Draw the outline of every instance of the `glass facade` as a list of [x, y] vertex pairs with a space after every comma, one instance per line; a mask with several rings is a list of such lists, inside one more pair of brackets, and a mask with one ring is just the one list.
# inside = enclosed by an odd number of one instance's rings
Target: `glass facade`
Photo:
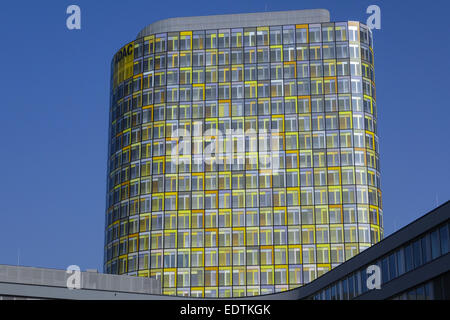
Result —
[[111, 91], [104, 271], [108, 273], [158, 277], [162, 280], [163, 294], [202, 297], [232, 297], [268, 294], [288, 290], [310, 282], [383, 238], [383, 217], [381, 199], [372, 40], [372, 32], [360, 22], [329, 23], [204, 30], [189, 30], [148, 35], [126, 45], [117, 52], [111, 64]]
[[[449, 223], [447, 222], [425, 233], [419, 237], [392, 251], [369, 265], [376, 265], [380, 268], [381, 274], [381, 287], [387, 283], [400, 277], [428, 263], [449, 253], [449, 247], [450, 243], [449, 234]], [[366, 284], [367, 280], [367, 265], [354, 272], [345, 278], [331, 284], [326, 288], [312, 295], [308, 298], [315, 300], [346, 300], [353, 299], [369, 291]], [[435, 299], [442, 299], [441, 286], [445, 293], [448, 297], [448, 287], [436, 285], [438, 289], [433, 295], [433, 283], [438, 283], [431, 281], [411, 289], [391, 299], [416, 299], [420, 300]]]
[[449, 272], [436, 278], [426, 282], [414, 287], [391, 298], [390, 300], [450, 300], [450, 274]]

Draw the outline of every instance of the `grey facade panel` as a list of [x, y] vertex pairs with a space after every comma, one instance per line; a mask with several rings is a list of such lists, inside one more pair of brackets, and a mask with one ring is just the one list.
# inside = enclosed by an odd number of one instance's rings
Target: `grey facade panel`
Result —
[[45, 286], [10, 283], [0, 283], [0, 296], [25, 298], [44, 299], [84, 300], [158, 300], [159, 295], [155, 295], [113, 291], [105, 291], [85, 289], [75, 290], [77, 289], [70, 290], [66, 288]]
[[[153, 278], [136, 277], [94, 273], [95, 272], [81, 272], [81, 289], [88, 290], [93, 290], [119, 292], [124, 292], [140, 294], [159, 294], [161, 291], [160, 281]], [[27, 285], [23, 288], [33, 288], [37, 286], [42, 286], [48, 288], [61, 288], [65, 290], [72, 291], [67, 289], [67, 280], [70, 275], [64, 270], [48, 269], [16, 266], [0, 265], [0, 284]], [[1, 295], [6, 293], [0, 292]]]
[[203, 16], [176, 18], [171, 18], [157, 21], [145, 27], [136, 37], [139, 38], [152, 34], [163, 32], [171, 32], [189, 30], [202, 30], [209, 29], [232, 28], [254, 27], [261, 26], [296, 24], [319, 23], [325, 23], [330, 21], [330, 14], [328, 10], [324, 9], [312, 9], [310, 10], [300, 10], [254, 13], [218, 15]]

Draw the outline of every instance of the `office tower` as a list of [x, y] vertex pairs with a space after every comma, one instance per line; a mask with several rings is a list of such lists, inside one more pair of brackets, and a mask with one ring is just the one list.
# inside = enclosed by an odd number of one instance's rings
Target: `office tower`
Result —
[[380, 183], [372, 34], [369, 28], [358, 22], [330, 22], [328, 10], [301, 10], [167, 19], [149, 25], [114, 55], [111, 66], [111, 91], [105, 250], [104, 271], [109, 273], [161, 278], [164, 294], [203, 297], [232, 297], [268, 294], [288, 290], [306, 284], [382, 239], [383, 230]]

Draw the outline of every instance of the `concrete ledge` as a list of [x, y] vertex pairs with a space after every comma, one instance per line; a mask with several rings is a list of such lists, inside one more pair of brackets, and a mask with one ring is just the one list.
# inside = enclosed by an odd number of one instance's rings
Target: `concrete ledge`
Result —
[[[161, 294], [161, 289], [160, 281], [153, 278], [106, 274], [91, 272], [80, 272], [80, 283], [81, 289], [89, 290], [115, 292], [142, 294]], [[69, 291], [78, 291], [67, 289], [67, 281], [70, 274], [64, 270], [16, 266], [0, 265], [0, 285], [10, 284], [25, 288], [35, 288], [39, 287], [57, 289], [61, 289]], [[1, 290], [0, 294], [4, 294]]]

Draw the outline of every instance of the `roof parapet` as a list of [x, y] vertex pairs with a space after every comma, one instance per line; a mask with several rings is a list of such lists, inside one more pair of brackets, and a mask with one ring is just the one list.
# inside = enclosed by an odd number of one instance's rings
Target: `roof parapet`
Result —
[[172, 32], [190, 30], [205, 30], [210, 29], [233, 28], [267, 26], [278, 25], [297, 24], [320, 23], [325, 23], [330, 21], [330, 14], [328, 10], [324, 9], [309, 9], [305, 10], [297, 10], [255, 13], [216, 15], [187, 17], [170, 18], [154, 22], [143, 29], [137, 34], [137, 39], [148, 35], [165, 32]]

